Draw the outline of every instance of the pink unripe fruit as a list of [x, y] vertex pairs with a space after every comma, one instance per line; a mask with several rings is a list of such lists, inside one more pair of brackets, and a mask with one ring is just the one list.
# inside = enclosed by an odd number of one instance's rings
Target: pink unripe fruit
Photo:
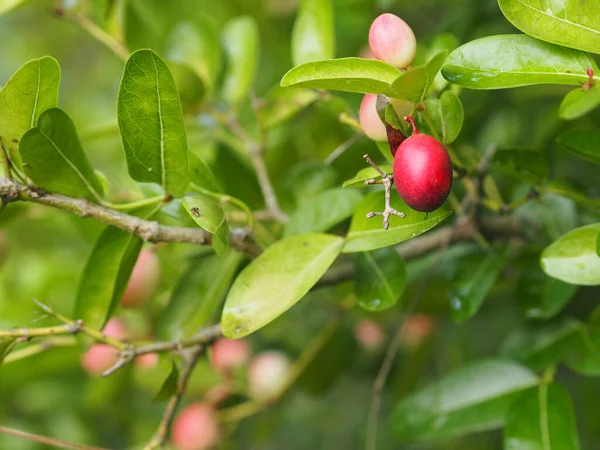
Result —
[[146, 369], [156, 367], [158, 364], [159, 359], [158, 354], [154, 353], [148, 353], [140, 356], [135, 359], [135, 366], [140, 369]]
[[242, 339], [230, 340], [225, 338], [221, 338], [216, 340], [211, 349], [211, 364], [214, 370], [220, 373], [225, 374], [230, 372], [234, 369], [244, 365], [248, 360], [250, 356], [250, 347], [247, 341]]
[[143, 249], [140, 253], [136, 262], [125, 291], [121, 300], [121, 305], [125, 307], [139, 307], [148, 301], [156, 292], [160, 283], [161, 273], [160, 263], [154, 252], [149, 249]]
[[183, 410], [176, 418], [173, 424], [172, 433], [172, 441], [175, 447], [179, 450], [207, 450], [213, 448], [219, 442], [219, 427], [213, 409], [208, 405], [204, 403], [194, 403]]
[[213, 406], [216, 406], [225, 400], [232, 392], [232, 388], [229, 382], [226, 382], [213, 386], [205, 393], [204, 398], [206, 402]]
[[[93, 344], [87, 352], [82, 355], [81, 360], [81, 365], [86, 372], [93, 375], [100, 375], [110, 368], [115, 365], [119, 358], [118, 351], [114, 348], [105, 344]], [[116, 318], [111, 318], [102, 332], [106, 335], [118, 339], [122, 339], [126, 338], [127, 332], [125, 324], [120, 320]]]
[[368, 350], [374, 350], [380, 347], [383, 343], [385, 339], [383, 328], [380, 324], [372, 320], [364, 319], [356, 323], [354, 330], [354, 334], [356, 339], [362, 347]]
[[387, 134], [385, 125], [381, 120], [377, 112], [376, 107], [377, 96], [374, 94], [365, 94], [360, 106], [359, 115], [359, 119], [362, 130], [368, 137], [376, 141], [387, 141]]
[[369, 44], [372, 51], [376, 58], [400, 69], [404, 69], [411, 65], [415, 57], [416, 51], [416, 39], [412, 30], [408, 24], [400, 18], [392, 14], [387, 13], [381, 15], [374, 20], [369, 31]]
[[415, 314], [407, 317], [401, 329], [402, 339], [401, 343], [404, 348], [413, 349], [417, 347], [427, 338], [432, 334], [435, 328], [435, 321], [431, 316], [423, 314]]
[[279, 351], [268, 351], [257, 355], [251, 362], [248, 370], [249, 392], [252, 397], [265, 400], [273, 396], [283, 385], [285, 378], [290, 366], [289, 360], [285, 354]]

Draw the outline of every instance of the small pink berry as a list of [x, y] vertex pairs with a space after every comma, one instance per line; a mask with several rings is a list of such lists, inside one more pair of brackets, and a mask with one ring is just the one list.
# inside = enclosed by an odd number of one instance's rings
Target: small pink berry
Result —
[[118, 351], [114, 348], [105, 344], [93, 344], [87, 352], [82, 355], [81, 360], [81, 364], [83, 368], [88, 374], [95, 375], [100, 375], [110, 368], [115, 365], [118, 360]]
[[161, 272], [160, 263], [155, 253], [149, 249], [143, 249], [140, 253], [134, 267], [121, 301], [121, 305], [125, 307], [140, 307], [153, 297], [157, 290], [160, 284]]
[[376, 141], [387, 141], [387, 134], [385, 125], [381, 120], [377, 112], [376, 106], [377, 96], [373, 94], [366, 94], [361, 103], [359, 113], [359, 119], [361, 127], [366, 135], [370, 138]]
[[104, 328], [103, 333], [107, 336], [122, 340], [127, 338], [128, 336], [127, 326], [125, 324], [122, 320], [116, 317], [112, 317], [108, 322]]
[[404, 69], [411, 65], [415, 57], [416, 51], [416, 38], [410, 26], [402, 19], [392, 14], [387, 13], [381, 15], [374, 20], [369, 31], [369, 44], [372, 51], [376, 58], [400, 69]]
[[219, 442], [219, 428], [213, 409], [208, 405], [204, 403], [194, 403], [186, 408], [178, 415], [173, 424], [172, 433], [172, 441], [175, 447], [179, 450], [207, 450], [213, 448]]
[[237, 368], [246, 364], [250, 356], [250, 347], [247, 341], [243, 339], [230, 340], [225, 338], [221, 338], [216, 340], [211, 349], [211, 364], [214, 370], [222, 374], [226, 374]]
[[248, 371], [249, 391], [251, 396], [258, 399], [267, 399], [274, 395], [281, 387], [285, 381], [285, 376], [289, 369], [290, 364], [289, 360], [285, 354], [279, 351], [269, 351], [258, 354], [251, 362]]
[[367, 350], [374, 350], [380, 347], [383, 343], [385, 339], [385, 335], [382, 326], [373, 320], [364, 319], [357, 322], [354, 328], [354, 334], [357, 341]]
[[154, 353], [148, 353], [140, 356], [136, 358], [134, 362], [136, 367], [142, 369], [146, 369], [155, 367], [158, 365], [159, 359], [158, 354]]
[[416, 348], [428, 337], [433, 333], [436, 325], [434, 320], [431, 316], [423, 314], [414, 314], [408, 317], [407, 317], [401, 329], [402, 339], [402, 346], [407, 349], [412, 349]]

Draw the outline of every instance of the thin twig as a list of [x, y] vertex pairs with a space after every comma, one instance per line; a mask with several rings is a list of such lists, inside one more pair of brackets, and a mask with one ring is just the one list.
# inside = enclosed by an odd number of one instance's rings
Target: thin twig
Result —
[[10, 352], [3, 360], [1, 364], [6, 364], [28, 358], [48, 351], [55, 348], [76, 346], [77, 342], [73, 337], [56, 337], [41, 341], [39, 343], [30, 345], [22, 349]]
[[26, 432], [2, 426], [0, 426], [0, 433], [24, 439], [53, 447], [74, 450], [108, 450], [103, 448], [72, 443], [57, 439], [41, 435]]
[[361, 134], [356, 133], [348, 139], [342, 143], [331, 152], [323, 162], [327, 165], [331, 165], [333, 162], [335, 160], [344, 153], [361, 138]]
[[[366, 153], [363, 157], [370, 165], [378, 171], [381, 176], [385, 191], [385, 197], [384, 212], [370, 212], [365, 216], [368, 219], [378, 216], [383, 216], [383, 227], [386, 231], [389, 227], [389, 219], [392, 214], [402, 218], [406, 218], [406, 214], [398, 211], [391, 207], [391, 190], [394, 182], [393, 177], [382, 171], [372, 160]], [[364, 184], [376, 184], [371, 180], [367, 180]]]
[[82, 29], [89, 33], [90, 35], [103, 44], [122, 60], [126, 61], [129, 56], [129, 52], [122, 42], [120, 42], [113, 37], [87, 17], [82, 15], [77, 15], [74, 19], [76, 23], [80, 25]]

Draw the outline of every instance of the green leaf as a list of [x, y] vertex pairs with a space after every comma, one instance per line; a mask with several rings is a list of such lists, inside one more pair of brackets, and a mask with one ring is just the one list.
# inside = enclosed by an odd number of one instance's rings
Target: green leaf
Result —
[[264, 128], [271, 128], [287, 120], [312, 103], [319, 98], [319, 94], [312, 90], [291, 87], [285, 88], [276, 85], [269, 93], [267, 97], [267, 102], [265, 106], [258, 110], [259, 118]]
[[557, 141], [568, 151], [576, 156], [596, 164], [600, 164], [600, 130], [594, 129], [589, 130], [569, 130], [562, 133], [558, 136]]
[[229, 228], [225, 218], [225, 214], [218, 201], [214, 198], [210, 196], [201, 194], [194, 194], [194, 197], [185, 197], [183, 200], [183, 206], [192, 218], [199, 226], [213, 235], [212, 245], [216, 253], [220, 255], [226, 251], [229, 245]]
[[459, 98], [451, 91], [445, 91], [439, 99], [429, 99], [425, 100], [425, 104], [427, 113], [433, 122], [435, 126], [437, 134], [440, 136], [443, 143], [448, 144], [452, 143], [458, 136], [462, 128], [464, 117], [464, 113], [462, 104]]
[[499, 252], [480, 253], [468, 256], [462, 259], [452, 280], [452, 287], [450, 293], [450, 304], [453, 319], [458, 322], [463, 322], [471, 318], [478, 311], [494, 285], [506, 263], [508, 250], [504, 249]]
[[193, 69], [189, 65], [175, 61], [168, 61], [167, 65], [173, 77], [180, 100], [183, 111], [187, 113], [193, 113], [197, 111], [199, 106], [204, 98], [205, 94], [205, 86], [203, 81]]
[[[343, 183], [343, 187], [365, 187], [365, 181], [373, 179], [374, 180], [378, 180], [382, 178], [378, 171], [374, 168], [370, 166], [360, 170], [353, 178], [347, 180]], [[392, 174], [394, 168], [390, 165], [383, 165], [379, 167], [384, 173], [388, 174]], [[388, 152], [389, 154], [389, 147], [387, 147], [387, 143], [385, 143]]]
[[596, 252], [597, 237], [600, 230], [600, 224], [592, 224], [572, 230], [546, 248], [541, 255], [541, 265], [544, 272], [550, 276], [571, 284], [580, 285], [600, 285], [600, 258]]
[[305, 233], [314, 232], [325, 232], [335, 225], [351, 217], [356, 207], [362, 199], [361, 193], [356, 190], [347, 190], [340, 188], [326, 190], [318, 194], [309, 202], [302, 203], [290, 218], [290, 220], [284, 231], [284, 236], [288, 236]]
[[178, 389], [179, 377], [179, 370], [176, 364], [172, 362], [172, 368], [168, 376], [163, 383], [159, 391], [153, 399], [153, 402], [163, 402], [168, 400], [176, 394]]
[[594, 53], [600, 53], [600, 22], [598, 18], [598, 3], [589, 1], [575, 1], [561, 0], [550, 2], [541, 2], [537, 0], [497, 0], [504, 15], [514, 26], [527, 34], [542, 40], [563, 46]]
[[342, 248], [344, 240], [337, 236], [313, 233], [288, 237], [281, 240], [269, 247], [245, 268], [236, 279], [226, 299], [221, 321], [224, 335], [230, 339], [245, 336], [261, 328], [278, 317], [300, 300], [315, 284], [332, 264]]
[[405, 218], [390, 216], [390, 226], [388, 230], [383, 229], [382, 218], [378, 216], [367, 220], [366, 215], [370, 212], [382, 211], [384, 207], [384, 191], [379, 191], [368, 194], [356, 208], [343, 251], [345, 253], [351, 253], [374, 250], [380, 248], [397, 244], [415, 237], [425, 232], [439, 224], [453, 212], [447, 202], [435, 211], [428, 214], [415, 211], [409, 208], [399, 196], [392, 192], [391, 207], [406, 214]]
[[526, 316], [530, 318], [545, 319], [551, 318], [560, 312], [578, 290], [577, 286], [563, 282], [555, 278], [547, 276], [541, 269], [529, 267], [526, 267], [517, 285], [516, 292], [517, 299], [521, 308], [525, 311]]
[[463, 435], [471, 432], [497, 428], [503, 425], [506, 415], [514, 401], [524, 390], [536, 385], [539, 381], [535, 374], [528, 369], [512, 361], [497, 359], [479, 361], [458, 370], [432, 385], [403, 399], [396, 405], [392, 418], [392, 426], [397, 437], [403, 441], [418, 441]]
[[1, 365], [3, 361], [10, 352], [14, 346], [16, 342], [16, 338], [0, 338], [0, 365]]
[[176, 197], [182, 197], [186, 192], [189, 180], [188, 167], [188, 152], [186, 134], [184, 125], [182, 107], [173, 77], [166, 65], [157, 54], [150, 50], [139, 50], [132, 54], [126, 64], [120, 86], [117, 107], [118, 120], [130, 175], [137, 181], [158, 183], [170, 194]]
[[142, 240], [138, 237], [123, 230], [108, 226], [99, 237], [94, 246], [85, 264], [77, 292], [75, 303], [74, 317], [93, 329], [102, 329], [118, 306], [142, 246]]
[[193, 152], [189, 152], [189, 161], [190, 181], [192, 185], [195, 185], [212, 192], [222, 193], [222, 189], [212, 171], [200, 156]]
[[600, 208], [600, 199], [596, 198], [591, 198], [571, 180], [562, 178], [554, 180], [543, 188], [546, 193], [550, 193], [570, 199], [579, 204], [595, 208]]
[[543, 383], [535, 389], [528, 390], [517, 400], [507, 416], [504, 434], [504, 449], [509, 450], [580, 450], [573, 404], [566, 389], [559, 385]]
[[301, 0], [298, 13], [292, 33], [292, 61], [295, 66], [310, 62], [334, 58], [335, 54], [335, 40], [333, 10], [331, 0]]
[[10, 11], [14, 8], [25, 2], [27, 0], [0, 0], [0, 15], [4, 14]]
[[577, 85], [588, 81], [587, 68], [598, 71], [597, 65], [590, 55], [544, 42], [526, 35], [501, 35], [486, 37], [472, 41], [460, 47], [451, 53], [442, 69], [443, 76], [450, 82], [473, 89], [497, 89], [539, 84], [556, 84]]
[[492, 161], [492, 166], [506, 175], [512, 176], [529, 183], [536, 184], [541, 184], [548, 178], [549, 172], [548, 162], [543, 154], [537, 150], [506, 148], [497, 151], [494, 155]]
[[307, 63], [293, 68], [285, 74], [281, 81], [281, 86], [285, 87], [290, 86], [361, 93], [383, 94], [399, 98], [397, 92], [392, 88], [392, 84], [403, 73], [394, 67], [381, 61], [356, 58], [341, 58]]
[[168, 38], [166, 56], [169, 60], [176, 61], [189, 65], [204, 82], [209, 91], [213, 89], [221, 63], [221, 51], [217, 27], [207, 20], [197, 20], [193, 22], [189, 21], [181, 22], [175, 26]]
[[200, 327], [207, 325], [221, 304], [244, 257], [241, 253], [230, 250], [221, 256], [213, 255], [196, 259], [191, 262], [188, 268], [175, 287], [168, 304], [161, 316], [158, 328], [158, 335], [161, 339], [170, 340], [175, 340], [194, 335]]
[[354, 258], [355, 276], [355, 291], [359, 305], [366, 310], [375, 311], [382, 311], [394, 306], [402, 295], [406, 286], [406, 267], [404, 261], [393, 247], [387, 247], [370, 252], [357, 253]]
[[231, 20], [225, 24], [222, 37], [224, 47], [227, 57], [227, 68], [223, 81], [222, 92], [224, 99], [230, 103], [238, 103], [246, 97], [253, 83], [257, 71], [260, 46], [258, 26], [253, 18], [249, 16], [243, 16]]
[[403, 99], [414, 102], [422, 102], [429, 88], [433, 83], [437, 74], [444, 63], [448, 55], [447, 51], [443, 50], [435, 55], [424, 65], [411, 68], [404, 72], [393, 82], [392, 87], [395, 93], [392, 97]]
[[24, 171], [37, 185], [47, 190], [75, 197], [85, 197], [92, 200], [101, 200], [103, 189], [81, 145], [73, 122], [66, 113], [56, 108], [52, 108], [45, 111], [39, 118], [37, 126], [26, 132], [19, 144], [19, 150], [22, 158]]
[[600, 105], [600, 87], [596, 85], [588, 89], [578, 88], [568, 93], [563, 100], [559, 109], [559, 116], [565, 120], [572, 120], [581, 117], [594, 109]]
[[587, 326], [582, 328], [580, 332], [572, 339], [567, 349], [565, 349], [565, 361], [567, 366], [575, 372], [587, 376], [600, 376], [600, 323], [596, 318]]
[[25, 132], [36, 125], [38, 118], [46, 110], [57, 106], [59, 85], [61, 76], [60, 67], [57, 61], [53, 57], [46, 56], [41, 58], [32, 60], [24, 65], [9, 79], [0, 92], [0, 137], [14, 164], [20, 168], [20, 157], [18, 151], [18, 144]]

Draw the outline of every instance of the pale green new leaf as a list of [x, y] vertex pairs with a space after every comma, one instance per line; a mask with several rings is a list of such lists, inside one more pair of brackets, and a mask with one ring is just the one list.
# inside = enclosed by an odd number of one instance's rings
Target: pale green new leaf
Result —
[[459, 98], [453, 92], [448, 90], [443, 93], [439, 99], [426, 99], [425, 104], [427, 109], [427, 113], [430, 117], [443, 143], [448, 144], [452, 143], [458, 136], [462, 128], [464, 117], [464, 113], [462, 104]]
[[0, 0], [0, 15], [4, 14], [10, 11], [14, 8], [25, 2], [27, 0]]
[[224, 212], [219, 203], [214, 197], [202, 194], [196, 194], [192, 197], [185, 197], [183, 200], [183, 206], [192, 218], [199, 226], [213, 235], [212, 245], [216, 253], [220, 255], [224, 253], [227, 249], [229, 244], [229, 229]]
[[562, 119], [571, 120], [581, 117], [594, 109], [600, 105], [600, 87], [595, 85], [588, 89], [579, 88], [572, 91], [567, 94], [561, 103], [559, 110], [559, 115]]
[[301, 0], [299, 10], [292, 33], [292, 61], [295, 66], [305, 63], [333, 58], [335, 55], [335, 39], [333, 9], [331, 0]]
[[443, 50], [432, 57], [426, 64], [409, 69], [405, 72], [393, 82], [392, 87], [394, 93], [393, 97], [407, 100], [413, 102], [421, 102], [424, 98], [429, 88], [433, 83], [436, 77], [448, 55], [447, 51]]

